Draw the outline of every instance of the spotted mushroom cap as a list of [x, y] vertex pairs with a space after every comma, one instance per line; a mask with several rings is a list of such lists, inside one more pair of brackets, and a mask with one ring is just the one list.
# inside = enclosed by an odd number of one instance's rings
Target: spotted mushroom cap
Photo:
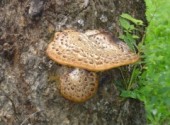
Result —
[[74, 102], [84, 102], [92, 97], [96, 92], [98, 88], [98, 83], [96, 73], [81, 69], [75, 68], [77, 69], [73, 69], [73, 71], [65, 73], [65, 74], [60, 77], [60, 83], [59, 88], [60, 92], [65, 98]]
[[49, 44], [47, 49], [46, 51], [48, 56], [52, 59], [58, 63], [65, 65], [68, 65], [73, 67], [77, 67], [91, 71], [101, 71], [109, 69], [120, 66], [134, 63], [138, 61], [139, 57], [138, 55], [130, 51], [129, 47], [123, 42], [122, 42], [118, 40], [114, 40], [112, 36], [108, 33], [99, 31], [100, 30], [89, 30], [84, 33], [75, 31], [73, 30], [65, 30], [62, 32], [56, 32], [54, 38], [50, 44]]

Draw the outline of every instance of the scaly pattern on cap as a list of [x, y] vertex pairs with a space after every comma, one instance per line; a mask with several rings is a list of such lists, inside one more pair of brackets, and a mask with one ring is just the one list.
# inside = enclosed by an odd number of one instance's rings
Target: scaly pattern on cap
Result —
[[73, 71], [65, 73], [65, 74], [60, 77], [60, 83], [59, 88], [60, 92], [65, 98], [74, 102], [84, 102], [91, 98], [96, 92], [98, 88], [98, 83], [96, 73], [88, 71], [81, 69], [75, 68], [77, 69], [73, 69]]
[[73, 67], [77, 67], [91, 71], [101, 71], [109, 69], [120, 66], [134, 63], [139, 60], [139, 56], [138, 55], [130, 51], [129, 47], [123, 42], [122, 42], [118, 40], [114, 40], [110, 34], [106, 32], [102, 32], [98, 30], [91, 30], [84, 32], [86, 33], [79, 32], [72, 30], [65, 30], [62, 32], [56, 32], [54, 38], [50, 44], [49, 44], [46, 52], [49, 57], [58, 63], [65, 65], [68, 65]]

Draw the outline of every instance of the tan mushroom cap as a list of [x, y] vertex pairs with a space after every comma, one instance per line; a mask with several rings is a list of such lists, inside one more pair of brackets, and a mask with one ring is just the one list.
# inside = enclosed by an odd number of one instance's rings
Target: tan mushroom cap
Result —
[[91, 71], [101, 71], [109, 69], [120, 66], [134, 63], [138, 61], [139, 57], [138, 55], [130, 51], [129, 47], [123, 42], [116, 40], [114, 40], [110, 34], [105, 32], [102, 32], [98, 30], [90, 30], [83, 33], [72, 30], [65, 30], [62, 32], [56, 32], [54, 38], [50, 44], [49, 44], [47, 49], [46, 51], [48, 56], [52, 59], [58, 63], [75, 67], [77, 67]]
[[96, 73], [77, 68], [70, 72], [68, 72], [62, 76], [60, 78], [60, 86], [59, 88], [60, 92], [65, 98], [74, 102], [84, 102], [91, 98], [96, 92], [98, 88], [98, 83]]

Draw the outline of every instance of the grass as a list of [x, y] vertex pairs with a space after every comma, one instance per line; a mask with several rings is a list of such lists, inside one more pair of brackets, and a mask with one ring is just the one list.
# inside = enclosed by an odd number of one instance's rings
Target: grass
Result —
[[[147, 10], [146, 14], [149, 25], [146, 32], [146, 36], [138, 47], [139, 51], [145, 54], [141, 57], [145, 60], [140, 62], [134, 66], [130, 80], [124, 80], [128, 82], [128, 86], [122, 91], [121, 96], [124, 97], [128, 97], [135, 98], [139, 99], [145, 103], [145, 107], [147, 114], [147, 120], [148, 125], [170, 125], [170, 0], [145, 0], [147, 6]], [[134, 46], [135, 40], [132, 33], [136, 28], [131, 24], [127, 21], [123, 19], [120, 20], [120, 24], [123, 28], [125, 33], [119, 37], [128, 43], [132, 43], [132, 46]], [[144, 62], [144, 66], [140, 65]], [[137, 21], [139, 20], [134, 20]]]
[[138, 98], [144, 101], [146, 110], [147, 112], [148, 124], [151, 125], [170, 125], [170, 9], [169, 11], [170, 5], [170, 0], [144, 0], [146, 1], [147, 9], [147, 13], [146, 13], [149, 24], [146, 34], [145, 43], [143, 49], [145, 57], [145, 62], [146, 64], [144, 68], [145, 70], [141, 77], [140, 82], [141, 86], [139, 90], [136, 90], [136, 93], [138, 93]]

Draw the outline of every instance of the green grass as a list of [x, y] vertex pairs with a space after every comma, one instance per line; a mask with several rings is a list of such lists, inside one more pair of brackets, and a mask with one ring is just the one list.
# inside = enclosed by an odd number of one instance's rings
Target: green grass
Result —
[[[123, 84], [128, 85], [122, 91], [121, 96], [124, 97], [138, 98], [145, 103], [145, 107], [147, 114], [147, 120], [148, 125], [170, 125], [170, 0], [146, 0], [147, 9], [146, 16], [150, 26], [147, 27], [146, 36], [137, 48], [141, 52], [145, 54], [141, 57], [145, 60], [140, 62], [133, 67], [133, 71], [130, 80], [123, 80], [128, 82]], [[127, 21], [124, 17], [120, 19], [120, 23], [125, 33], [120, 35], [120, 38], [127, 43], [132, 43], [132, 46], [134, 46], [135, 40], [133, 37], [133, 32], [136, 28], [134, 27], [135, 25], [129, 23], [129, 15]], [[134, 20], [138, 22], [139, 21], [130, 17], [130, 21]], [[144, 62], [144, 66], [140, 65]], [[124, 14], [126, 18], [128, 16]], [[132, 87], [135, 85], [137, 87]]]
[[145, 103], [145, 107], [147, 115], [147, 125], [170, 125], [170, 0], [145, 0], [147, 6], [147, 10], [146, 14], [149, 24], [147, 28], [145, 36], [139, 46], [136, 46], [136, 35], [134, 38], [134, 31], [139, 29], [135, 26], [143, 26], [140, 20], [135, 19], [129, 15], [123, 13], [119, 21], [124, 33], [120, 34], [119, 38], [126, 42], [131, 48], [132, 50], [134, 46], [139, 49], [139, 52], [143, 54], [141, 56], [142, 60], [132, 67], [132, 73], [130, 77], [122, 77], [126, 79], [122, 85], [126, 85], [121, 89], [121, 96], [125, 98], [135, 98], [139, 99]]
[[148, 21], [149, 21], [149, 25], [147, 29], [146, 36], [144, 43], [143, 49], [145, 57], [145, 62], [146, 64], [144, 68], [145, 70], [142, 75], [140, 80], [140, 84], [141, 86], [139, 90], [136, 90], [139, 99], [140, 99], [145, 102], [145, 107], [147, 112], [148, 124], [151, 125], [170, 125], [170, 0], [145, 0], [147, 5], [147, 13], [146, 13]]

